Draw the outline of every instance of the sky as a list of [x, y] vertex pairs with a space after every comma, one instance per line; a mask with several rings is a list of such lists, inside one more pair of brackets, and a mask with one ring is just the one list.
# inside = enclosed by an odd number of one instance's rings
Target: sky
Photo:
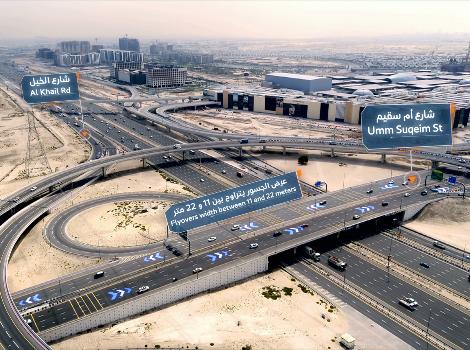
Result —
[[359, 1], [280, 1], [196, 1], [131, 1], [66, 1], [20, 1], [0, 0], [0, 40], [11, 39], [47, 38], [94, 39], [114, 38], [124, 35], [145, 39], [303, 39], [331, 37], [371, 37], [461, 33], [470, 35], [470, 1], [379, 0]]

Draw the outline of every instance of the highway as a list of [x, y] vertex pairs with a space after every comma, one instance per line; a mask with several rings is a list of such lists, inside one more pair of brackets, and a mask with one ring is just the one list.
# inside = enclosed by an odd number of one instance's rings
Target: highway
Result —
[[[366, 204], [374, 206], [374, 215], [414, 203], [436, 199], [439, 195], [432, 193], [425, 198], [421, 197], [418, 190], [414, 190], [411, 197], [404, 199], [403, 194], [406, 189], [400, 188], [382, 193], [377, 189], [372, 196], [365, 195], [364, 189], [340, 194], [341, 199], [350, 202], [343, 209], [342, 202], [335, 202], [334, 192], [328, 202], [332, 209], [326, 209], [323, 214], [307, 212], [308, 217], [297, 223], [308, 221], [309, 227], [299, 235], [283, 235], [275, 240], [272, 236], [273, 229], [287, 221], [301, 219], [300, 208], [290, 206], [287, 210], [282, 206], [264, 216], [264, 212], [251, 214], [250, 220], [258, 220], [259, 232], [230, 233], [231, 224], [240, 218], [233, 219], [221, 224], [230, 239], [218, 239], [213, 249], [229, 249], [231, 253], [227, 258], [213, 265], [204, 254], [194, 255], [186, 260], [183, 267], [182, 259], [174, 257], [165, 262], [158, 272], [144, 272], [138, 276], [133, 273], [136, 268], [125, 263], [111, 267], [118, 270], [115, 276], [130, 274], [126, 279], [112, 282], [106, 271], [106, 282], [109, 277], [110, 283], [85, 292], [53, 307], [50, 313], [44, 312], [33, 316], [35, 330], [42, 330], [115, 304], [134, 296], [135, 287], [145, 284], [154, 289], [167, 285], [172, 277], [191, 279], [196, 278], [191, 274], [192, 267], [201, 266], [205, 268], [220, 266], [235, 259], [262, 252], [287, 246], [301, 240], [301, 237], [315, 238], [319, 231], [326, 228], [336, 230], [341, 229], [341, 224], [349, 225], [353, 214], [358, 212], [354, 207]], [[191, 145], [183, 144], [177, 150], [171, 145], [154, 149], [151, 144], [145, 144], [148, 149], [96, 160], [78, 166], [49, 176], [35, 184], [39, 190], [23, 189], [11, 196], [9, 202], [1, 207], [1, 214], [17, 206], [11, 199], [20, 196], [20, 202], [29, 200], [48, 191], [51, 186], [74, 178], [89, 171], [107, 167], [123, 160], [161, 157], [156, 164], [167, 163], [169, 168], [178, 168], [180, 162], [167, 161], [163, 156], [184, 151], [233, 147], [265, 146], [320, 149], [354, 152], [364, 152], [363, 147], [354, 142], [345, 141], [335, 142], [324, 140], [284, 138], [266, 138], [266, 143], [251, 137], [248, 145], [241, 145], [238, 140], [246, 135], [226, 135], [229, 141], [203, 142]], [[7, 290], [1, 289], [2, 297], [1, 319], [9, 322], [7, 316], [14, 322], [3, 327], [7, 330], [2, 336], [2, 342], [23, 349], [35, 348], [31, 343], [39, 345], [37, 338], [18, 320]], [[42, 204], [26, 208], [21, 216], [17, 216], [2, 226], [2, 266], [6, 266], [10, 252], [4, 247], [11, 247], [30, 219], [44, 210], [44, 206], [58, 199], [58, 195], [54, 194], [42, 199]], [[430, 152], [417, 151], [413, 157], [442, 161], [469, 168], [469, 163], [462, 163], [462, 158], [453, 156]], [[54, 291], [53, 287], [40, 292], [46, 298], [54, 298], [80, 289], [87, 282], [83, 280], [69, 286], [60, 286], [58, 291]], [[208, 236], [220, 231], [220, 227], [210, 227], [193, 242], [195, 250], [211, 248], [206, 241]], [[114, 288], [131, 288], [132, 293], [116, 300], [110, 300], [110, 291]], [[209, 180], [204, 190], [209, 192], [224, 188], [220, 181]], [[207, 183], [201, 181], [202, 174], [198, 173], [189, 180], [198, 188]], [[208, 136], [207, 132], [186, 127], [178, 131]], [[304, 206], [316, 203], [316, 197], [297, 202]], [[257, 251], [247, 249], [248, 244], [255, 241], [261, 245]], [[390, 204], [386, 207], [382, 207], [378, 195], [384, 196]], [[125, 145], [132, 150], [133, 135], [126, 134], [129, 139]], [[189, 172], [181, 167], [174, 177]], [[162, 108], [158, 113], [164, 113], [175, 105]], [[177, 241], [175, 245], [184, 246], [185, 242]], [[389, 154], [404, 154], [398, 151]], [[6, 271], [2, 271], [4, 282]], [[457, 337], [455, 341], [466, 341], [461, 339]], [[16, 344], [10, 341], [19, 339]], [[169, 124], [174, 128], [173, 121]], [[303, 207], [303, 213], [308, 210]], [[105, 129], [103, 135], [108, 134]], [[97, 126], [100, 131], [104, 129]], [[86, 276], [90, 280], [90, 275]]]
[[[363, 239], [360, 243], [385, 256], [391, 253], [392, 261], [395, 261], [411, 269], [415, 270], [420, 274], [429, 278], [450, 288], [463, 295], [466, 295], [470, 300], [470, 284], [468, 281], [468, 271], [454, 266], [423, 252], [404, 244], [397, 240], [388, 237], [382, 234], [380, 234]], [[427, 268], [420, 265], [421, 261], [426, 263], [431, 267]]]
[[[180, 258], [174, 259], [174, 263], [162, 263], [160, 259], [157, 263], [146, 263], [152, 267], [137, 276], [135, 267], [124, 264], [118, 266], [127, 270], [120, 271], [120, 281], [112, 281], [104, 283], [105, 279], [98, 282], [103, 285], [80, 290], [79, 295], [72, 295], [72, 299], [64, 301], [54, 306], [48, 311], [41, 311], [32, 315], [37, 325], [36, 330], [41, 331], [78, 317], [84, 316], [88, 312], [80, 313], [76, 303], [80, 303], [89, 298], [96, 298], [100, 305], [94, 309], [89, 306], [85, 309], [82, 304], [82, 310], [93, 312], [118, 303], [133, 297], [138, 297], [135, 293], [136, 288], [143, 285], [147, 285], [154, 289], [162, 287], [171, 282], [174, 276], [179, 280], [186, 278], [198, 278], [192, 275], [192, 269], [196, 267], [207, 269], [220, 266], [235, 259], [240, 259], [250, 254], [260, 254], [263, 250], [267, 251], [273, 248], [281, 251], [283, 245], [302, 239], [314, 240], [322, 230], [326, 229], [332, 232], [342, 228], [342, 220], [346, 214], [346, 226], [367, 220], [367, 215], [358, 220], [352, 221], [352, 216], [356, 211], [353, 202], [343, 206], [332, 204], [332, 209], [314, 214], [288, 226], [297, 225], [301, 223], [306, 223], [310, 226], [297, 235], [284, 234], [277, 238], [273, 237], [272, 223], [264, 226], [266, 230], [261, 227], [258, 233], [242, 233], [225, 242], [213, 250], [230, 252], [227, 257], [214, 262], [207, 256], [211, 252], [210, 245], [206, 240], [208, 236], [216, 233], [207, 229], [204, 235], [195, 234], [201, 241], [205, 241], [204, 254], [197, 254], [197, 248], [193, 255], [185, 259]], [[404, 189], [400, 189], [385, 195], [390, 204], [386, 207], [381, 207], [381, 201], [371, 197], [370, 205], [376, 206], [375, 215], [398, 208], [402, 202]], [[129, 287], [133, 291], [121, 298], [112, 300], [112, 291]], [[62, 293], [66, 294], [77, 291], [77, 286], [83, 286], [88, 285], [82, 282], [74, 282], [70, 289], [66, 285], [62, 285]], [[232, 221], [222, 223], [216, 228], [216, 232], [224, 230], [229, 233]], [[412, 203], [421, 202], [419, 191], [415, 191], [408, 199]], [[253, 250], [248, 248], [249, 244], [254, 242], [259, 243], [259, 249]], [[45, 296], [49, 291], [36, 290], [31, 293]], [[278, 209], [278, 215], [285, 215], [285, 210], [281, 205]], [[160, 264], [164, 265], [155, 272], [154, 266]], [[280, 222], [281, 230], [287, 227], [282, 222]], [[92, 275], [83, 277], [90, 281]], [[163, 255], [163, 251], [153, 253]], [[145, 262], [145, 258], [140, 259]]]
[[[378, 268], [367, 261], [345, 250], [340, 247], [326, 253], [326, 255], [334, 255], [347, 262], [348, 265], [345, 272], [340, 273], [346, 276], [346, 281], [350, 281], [363, 288], [376, 297], [385, 302], [391, 307], [399, 309], [410, 317], [426, 327], [430, 311], [431, 309], [431, 319], [429, 328], [443, 337], [451, 341], [460, 348], [468, 348], [470, 341], [470, 310], [462, 311], [434, 296], [429, 293], [424, 289], [420, 289], [396, 277], [391, 273], [388, 277], [385, 269]], [[411, 311], [399, 305], [398, 302], [403, 297], [410, 297], [416, 300], [420, 306], [415, 311]], [[337, 271], [328, 265], [326, 257], [322, 257], [321, 264], [332, 271]]]

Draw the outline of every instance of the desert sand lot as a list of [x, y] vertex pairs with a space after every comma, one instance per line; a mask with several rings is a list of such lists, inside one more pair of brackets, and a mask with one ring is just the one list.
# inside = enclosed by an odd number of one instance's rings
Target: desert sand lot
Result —
[[[335, 135], [341, 138], [340, 130], [351, 137], [358, 135], [358, 133], [347, 130], [352, 129], [356, 130], [356, 126], [348, 126], [347, 124], [331, 123], [325, 123], [309, 119], [297, 118], [288, 118], [284, 116], [278, 116], [260, 113], [242, 111], [238, 112], [222, 109], [218, 111], [214, 109], [190, 111], [182, 111], [172, 114], [173, 117], [211, 130], [215, 128], [235, 133], [251, 134], [254, 136], [287, 136], [309, 138], [317, 138]], [[335, 133], [335, 128], [339, 129]]]
[[460, 199], [447, 199], [431, 204], [424, 209], [416, 219], [408, 223], [404, 226], [422, 233], [435, 239], [454, 246], [468, 252], [470, 249], [470, 201], [467, 199], [464, 200]]
[[[67, 235], [83, 243], [91, 245], [98, 245], [104, 247], [117, 247], [143, 245], [163, 240], [166, 236], [166, 224], [165, 211], [172, 203], [165, 201], [157, 201], [129, 201], [104, 204], [82, 212], [70, 220], [68, 224], [65, 228]], [[93, 235], [82, 235], [84, 226]]]
[[[301, 170], [301, 175], [299, 179], [312, 185], [317, 181], [325, 181], [328, 185], [328, 191], [334, 191], [349, 187], [373, 182], [382, 179], [404, 174], [410, 170], [409, 165], [406, 164], [406, 159], [401, 159], [397, 157], [391, 157], [387, 158], [388, 164], [381, 164], [379, 155], [366, 154], [350, 155], [337, 153], [337, 157], [332, 158], [328, 152], [314, 151], [299, 151], [299, 153], [287, 153], [285, 157], [279, 153], [266, 154], [260, 153], [252, 153], [265, 162], [285, 172], [289, 172]], [[299, 154], [308, 154], [309, 160], [307, 165], [298, 165], [297, 161]], [[414, 161], [414, 170], [418, 169], [418, 164]]]
[[[8, 267], [8, 283], [11, 293], [61, 276], [101, 262], [97, 259], [90, 259], [65, 253], [50, 246], [43, 238], [43, 229], [55, 213], [63, 208], [67, 208], [74, 204], [94, 198], [119, 193], [146, 191], [175, 193], [191, 195], [188, 191], [184, 190], [182, 185], [172, 183], [164, 180], [159, 173], [149, 169], [141, 171], [138, 161], [127, 161], [112, 168], [115, 174], [110, 173], [106, 180], [98, 182], [84, 189], [80, 189], [77, 195], [63, 203], [50, 215], [36, 225], [23, 239], [13, 254]], [[92, 244], [98, 245], [94, 231], [87, 229], [83, 229], [76, 232], [78, 240]], [[124, 237], [123, 241], [117, 241], [116, 245], [120, 246], [130, 242], [135, 243], [136, 236], [133, 232], [134, 228], [129, 227], [130, 235], [125, 229], [120, 237]], [[103, 227], [104, 231], [112, 232], [115, 223], [108, 221], [108, 227]], [[157, 223], [152, 222], [155, 226], [155, 232], [161, 232]], [[142, 243], [145, 239], [143, 235], [137, 243]], [[151, 236], [147, 241], [153, 240]]]
[[[153, 348], [157, 345], [164, 347], [197, 347], [201, 349], [240, 349], [246, 344], [252, 345], [253, 349], [307, 349], [311, 350], [330, 349], [342, 349], [338, 342], [340, 335], [346, 332], [353, 334], [360, 349], [409, 349], [409, 347], [379, 326], [372, 322], [367, 323], [354, 312], [348, 313], [332, 308], [315, 293], [303, 292], [296, 281], [283, 271], [276, 271], [268, 274], [263, 274], [226, 289], [200, 295], [182, 302], [148, 314], [121, 322], [116, 325], [75, 337], [53, 344], [54, 350], [83, 350], [124, 348], [128, 347]], [[281, 291], [281, 298], [274, 300], [265, 298], [262, 294], [269, 285]], [[292, 296], [287, 295], [281, 290], [286, 287], [292, 289]], [[322, 319], [321, 314], [325, 314], [326, 318]], [[381, 341], [386, 337], [388, 342]]]

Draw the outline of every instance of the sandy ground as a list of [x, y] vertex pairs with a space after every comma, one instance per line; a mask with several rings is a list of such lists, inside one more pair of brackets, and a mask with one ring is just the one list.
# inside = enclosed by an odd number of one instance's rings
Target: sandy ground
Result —
[[[86, 244], [113, 247], [129, 246], [150, 244], [156, 241], [163, 240], [166, 236], [166, 224], [165, 211], [171, 203], [163, 201], [128, 201], [124, 202], [117, 202], [101, 205], [85, 211], [72, 218], [66, 227], [67, 235]], [[93, 235], [81, 235], [84, 227]]]
[[[309, 154], [309, 161], [307, 165], [302, 166], [297, 163], [299, 153], [289, 153], [284, 156], [281, 154], [257, 154], [258, 158], [277, 168], [286, 172], [301, 170], [300, 180], [301, 180], [313, 185], [317, 181], [325, 181], [328, 185], [328, 191], [333, 191], [342, 189], [344, 184], [344, 188], [371, 182], [397, 175], [404, 174], [409, 171], [409, 167], [405, 161], [401, 161], [398, 157], [390, 157], [392, 163], [384, 164], [380, 164], [380, 155], [365, 154], [353, 155], [339, 154], [334, 158], [330, 158], [329, 153], [317, 151], [300, 151], [300, 154]], [[413, 169], [417, 169], [416, 162]]]
[[[13, 104], [4, 90], [0, 90], [0, 131], [3, 135], [0, 139], [0, 195], [8, 194], [20, 188], [38, 180], [38, 177], [50, 173], [40, 160], [39, 144], [35, 138], [32, 143], [32, 154], [33, 158], [30, 168], [31, 179], [27, 179], [25, 162], [28, 142], [28, 126], [27, 115], [21, 112], [21, 108]], [[62, 121], [50, 115], [46, 111], [37, 110], [35, 122], [39, 138], [44, 148], [51, 171], [55, 172], [83, 162], [89, 158], [91, 148]]]
[[469, 252], [470, 248], [470, 202], [467, 198], [465, 201], [461, 199], [446, 199], [441, 201], [428, 205], [419, 215], [416, 219], [404, 225], [404, 226], [417, 231], [438, 240]]
[[[377, 327], [360, 327], [354, 318], [340, 311], [328, 312], [329, 306], [317, 295], [303, 292], [287, 273], [279, 270], [269, 274], [259, 276], [227, 289], [201, 295], [182, 302], [137, 318], [124, 321], [116, 325], [59, 342], [53, 345], [54, 350], [70, 350], [79, 348], [83, 350], [122, 348], [128, 347], [155, 348], [155, 344], [164, 347], [193, 347], [197, 346], [201, 349], [240, 349], [246, 344], [252, 345], [253, 349], [341, 349], [338, 343], [339, 336], [345, 332], [355, 335], [359, 348], [369, 340], [377, 336]], [[270, 285], [282, 290], [285, 286], [293, 289], [291, 297], [281, 291], [281, 298], [274, 300], [265, 298], [261, 293]], [[380, 349], [395, 349], [392, 344], [382, 343]], [[322, 319], [321, 314], [325, 315], [331, 320]], [[360, 342], [361, 337], [365, 342]]]
[[[288, 136], [309, 137], [313, 138], [324, 137], [328, 134], [342, 137], [339, 131], [350, 137], [358, 136], [358, 133], [348, 129], [357, 129], [355, 127], [337, 123], [327, 123], [301, 118], [289, 118], [282, 116], [275, 116], [268, 114], [243, 111], [235, 111], [223, 109], [206, 109], [208, 110], [186, 111], [172, 114], [173, 117], [210, 129], [228, 130], [229, 132], [244, 133], [251, 133], [255, 136]], [[335, 128], [339, 129], [335, 132]]]
[[[48, 243], [42, 237], [43, 228], [52, 217], [60, 210], [82, 201], [112, 194], [130, 192], [147, 191], [176, 193], [191, 195], [191, 193], [185, 190], [182, 185], [165, 181], [155, 170], [133, 170], [140, 163], [136, 161], [128, 161], [113, 167], [105, 181], [98, 182], [81, 191], [78, 195], [59, 206], [57, 210], [36, 225], [22, 240], [13, 254], [8, 267], [8, 281], [9, 287], [12, 292], [38, 284], [81, 269], [99, 262], [99, 260], [85, 258], [65, 253], [50, 247]], [[81, 230], [77, 239], [93, 244], [97, 244], [94, 234], [91, 230]], [[108, 229], [104, 226], [105, 231], [112, 232], [115, 222], [110, 221]], [[134, 234], [132, 237], [135, 243]]]

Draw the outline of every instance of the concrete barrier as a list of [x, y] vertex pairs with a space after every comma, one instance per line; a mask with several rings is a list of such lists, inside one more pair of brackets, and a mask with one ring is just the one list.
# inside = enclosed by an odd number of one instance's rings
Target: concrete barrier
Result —
[[131, 298], [124, 302], [118, 303], [114, 306], [107, 307], [99, 311], [78, 319], [45, 331], [38, 334], [41, 338], [48, 342], [56, 340], [117, 321], [132, 316], [137, 315], [146, 311], [170, 304], [179, 300], [247, 278], [268, 270], [268, 257], [264, 255], [256, 255], [240, 265], [240, 259], [237, 259], [232, 262], [221, 266], [221, 268], [215, 271], [206, 273], [204, 271], [200, 273], [198, 277], [194, 275], [190, 277], [158, 289], [152, 290], [140, 296]]

